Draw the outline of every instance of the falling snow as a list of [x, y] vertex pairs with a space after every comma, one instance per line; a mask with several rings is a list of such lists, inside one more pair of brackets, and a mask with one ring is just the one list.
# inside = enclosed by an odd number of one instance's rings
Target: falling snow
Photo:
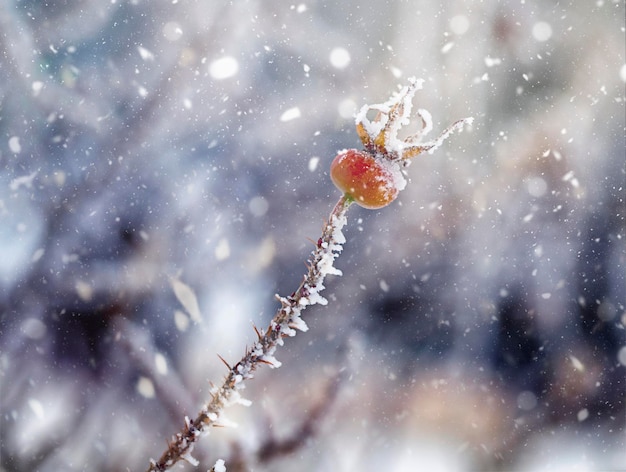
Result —
[[344, 48], [340, 47], [336, 47], [331, 50], [329, 58], [330, 62], [332, 66], [338, 69], [343, 69], [347, 67], [350, 63], [351, 58], [349, 52]]
[[210, 63], [209, 68], [209, 73], [211, 77], [217, 80], [221, 80], [228, 79], [234, 77], [238, 73], [239, 69], [239, 63], [234, 57], [230, 56], [226, 56], [215, 60]]
[[20, 138], [16, 136], [14, 136], [9, 139], [8, 144], [9, 144], [9, 148], [13, 153], [17, 154], [21, 152], [22, 148], [20, 142]]
[[191, 287], [176, 278], [170, 278], [170, 284], [177, 299], [185, 309], [192, 319], [196, 322], [201, 322], [202, 318], [196, 295]]
[[301, 112], [299, 108], [297, 107], [293, 107], [286, 110], [281, 114], [280, 119], [281, 122], [286, 122], [294, 120], [301, 117]]
[[[0, 468], [42, 471], [144, 470], [182, 428], [188, 429], [186, 460], [202, 471], [244, 468], [261, 471], [366, 470], [624, 470], [626, 339], [624, 97], [624, 2], [482, 2], [479, 9], [459, 3], [401, 1], [393, 4], [239, 2], [126, 2], [78, 2], [8, 2], [0, 8], [3, 49], [0, 160], [0, 377], [0, 450]], [[385, 127], [385, 116], [413, 75], [424, 78], [410, 94], [386, 144], [398, 157], [418, 143], [426, 148], [409, 162], [389, 165], [401, 194], [385, 209], [370, 211], [352, 206], [348, 220], [328, 218], [339, 195], [329, 178], [329, 165], [340, 149], [361, 148], [354, 117], [375, 138]], [[239, 424], [239, 428], [203, 428], [192, 421], [229, 372], [218, 355], [235, 371], [225, 413], [206, 415], [217, 425]], [[303, 281], [307, 258], [319, 248], [315, 279]], [[247, 352], [261, 360], [258, 370], [236, 362]], [[259, 338], [273, 327], [276, 344], [263, 346]], [[329, 240], [318, 241], [330, 220]], [[286, 316], [271, 324], [277, 309]], [[472, 125], [455, 121], [473, 115]]]

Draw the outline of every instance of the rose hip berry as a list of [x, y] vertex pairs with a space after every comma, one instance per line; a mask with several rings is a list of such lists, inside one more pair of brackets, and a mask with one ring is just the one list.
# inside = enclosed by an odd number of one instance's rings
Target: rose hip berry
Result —
[[390, 166], [395, 164], [385, 162], [367, 152], [354, 149], [349, 149], [338, 154], [331, 164], [330, 175], [334, 184], [357, 204], [368, 209], [376, 209], [384, 207], [397, 198], [399, 191]]
[[[416, 111], [422, 125], [414, 134], [402, 139], [397, 134], [404, 125], [409, 124], [412, 106], [412, 99], [416, 91], [421, 88], [423, 81], [411, 78], [408, 85], [386, 102], [381, 104], [363, 106], [355, 117], [357, 133], [364, 147], [363, 150], [350, 149], [339, 153], [332, 162], [330, 173], [332, 181], [344, 194], [347, 199], [369, 209], [377, 209], [386, 206], [398, 197], [399, 192], [405, 188], [406, 184], [402, 169], [408, 166], [413, 158], [425, 152], [432, 153], [454, 132], [461, 129], [467, 124], [471, 124], [473, 118], [468, 118], [457, 121], [442, 132], [434, 141], [423, 141], [424, 136], [432, 129], [432, 119], [430, 113], [422, 109]], [[373, 119], [368, 118], [369, 112], [375, 112]]]

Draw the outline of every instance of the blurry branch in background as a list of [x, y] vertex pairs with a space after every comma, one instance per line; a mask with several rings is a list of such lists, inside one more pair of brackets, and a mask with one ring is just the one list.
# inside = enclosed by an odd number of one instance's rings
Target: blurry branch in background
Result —
[[115, 332], [119, 334], [119, 342], [128, 353], [128, 357], [134, 361], [137, 368], [147, 376], [154, 384], [155, 393], [165, 405], [171, 417], [177, 420], [188, 412], [193, 411], [195, 402], [185, 387], [181, 379], [172, 369], [168, 369], [164, 357], [162, 362], [157, 361], [161, 355], [155, 348], [151, 338], [148, 333], [126, 318], [120, 316], [115, 318]]
[[[284, 343], [284, 337], [294, 337], [298, 330], [307, 332], [308, 328], [301, 315], [306, 306], [318, 304], [325, 305], [329, 302], [320, 294], [326, 275], [343, 275], [333, 265], [346, 240], [341, 230], [347, 222], [346, 213], [352, 202], [371, 209], [384, 207], [391, 203], [406, 185], [403, 168], [410, 164], [412, 158], [423, 152], [431, 152], [438, 148], [449, 135], [471, 123], [471, 118], [457, 121], [433, 141], [423, 142], [422, 139], [432, 127], [429, 112], [418, 110], [422, 125], [418, 132], [402, 141], [396, 136], [401, 127], [409, 123], [413, 97], [423, 82], [410, 78], [409, 84], [385, 103], [363, 107], [356, 117], [357, 132], [365, 148], [361, 151], [353, 149], [343, 151], [337, 155], [331, 166], [331, 179], [343, 193], [333, 209], [308, 262], [308, 271], [297, 290], [287, 297], [275, 295], [281, 306], [265, 330], [254, 329], [258, 339], [233, 367], [220, 357], [229, 370], [221, 386], [214, 386], [211, 391], [212, 399], [193, 420], [185, 416], [185, 428], [173, 437], [166, 450], [158, 461], [151, 460], [147, 472], [164, 472], [183, 459], [196, 467], [200, 462], [191, 455], [196, 442], [214, 426], [225, 426], [229, 423], [223, 412], [224, 408], [237, 403], [248, 406], [251, 402], [241, 397], [245, 380], [252, 378], [255, 371], [262, 363], [276, 369], [282, 364], [274, 357], [276, 349]], [[269, 441], [259, 450], [259, 459], [267, 459], [278, 454], [284, 454], [294, 449], [313, 433], [316, 420], [328, 407], [319, 404], [290, 440], [283, 442]], [[334, 396], [337, 385], [330, 385], [330, 393]], [[367, 116], [372, 110], [376, 116], [371, 121]]]
[[[326, 381], [324, 388], [313, 405], [307, 409], [306, 415], [289, 431], [279, 437], [274, 433], [275, 429], [268, 424], [267, 431], [264, 435], [262, 441], [252, 450], [248, 447], [243, 447], [239, 444], [234, 444], [232, 451], [225, 461], [228, 465], [228, 472], [245, 472], [253, 469], [255, 464], [267, 464], [293, 453], [306, 445], [310, 439], [316, 435], [322, 426], [324, 419], [328, 417], [339, 396], [343, 382], [350, 376], [352, 371], [350, 367], [342, 368], [334, 371]], [[339, 356], [344, 358], [347, 353], [347, 349], [343, 349]]]

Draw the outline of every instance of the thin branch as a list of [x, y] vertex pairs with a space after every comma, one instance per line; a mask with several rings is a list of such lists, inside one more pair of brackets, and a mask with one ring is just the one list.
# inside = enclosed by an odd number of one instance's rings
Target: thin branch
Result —
[[169, 369], [164, 373], [159, 372], [156, 367], [155, 362], [157, 351], [152, 340], [148, 334], [138, 326], [129, 320], [119, 316], [115, 319], [115, 330], [121, 333], [119, 342], [128, 353], [129, 357], [135, 362], [137, 368], [149, 377], [154, 385], [157, 393], [157, 397], [165, 407], [171, 417], [179, 419], [196, 408], [194, 400], [184, 385], [183, 381], [174, 370]]
[[327, 274], [341, 275], [341, 271], [333, 267], [334, 260], [342, 249], [345, 239], [342, 233], [342, 229], [346, 223], [346, 212], [353, 201], [344, 195], [339, 200], [333, 209], [313, 252], [308, 262], [308, 271], [298, 289], [291, 295], [287, 297], [276, 296], [281, 305], [265, 331], [257, 331], [258, 339], [246, 352], [242, 359], [233, 366], [229, 370], [221, 386], [212, 391], [212, 399], [193, 420], [185, 418], [185, 428], [173, 437], [168, 448], [157, 462], [152, 459], [147, 472], [165, 472], [182, 459], [194, 465], [199, 463], [191, 454], [196, 443], [201, 436], [207, 433], [211, 427], [224, 425], [227, 421], [223, 415], [223, 408], [236, 403], [249, 404], [240, 395], [244, 381], [253, 377], [254, 371], [263, 363], [275, 368], [281, 365], [274, 355], [276, 348], [284, 343], [284, 338], [294, 336], [297, 330], [306, 331], [308, 327], [300, 315], [307, 306], [315, 304], [327, 305], [327, 300], [319, 294], [324, 288], [323, 282]]

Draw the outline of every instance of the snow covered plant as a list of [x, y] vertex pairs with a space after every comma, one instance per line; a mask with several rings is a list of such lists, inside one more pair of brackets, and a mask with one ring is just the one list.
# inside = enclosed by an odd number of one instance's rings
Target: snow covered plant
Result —
[[[352, 149], [341, 151], [334, 159], [331, 166], [331, 179], [343, 193], [334, 207], [308, 262], [308, 271], [300, 285], [290, 296], [285, 297], [276, 295], [280, 307], [267, 328], [263, 331], [255, 328], [257, 339], [234, 366], [227, 365], [228, 372], [221, 385], [213, 388], [211, 399], [194, 419], [186, 418], [184, 429], [173, 437], [168, 448], [158, 461], [151, 460], [148, 472], [167, 471], [178, 461], [184, 460], [196, 466], [198, 462], [191, 454], [196, 441], [212, 427], [228, 424], [222, 411], [228, 406], [237, 403], [249, 405], [249, 401], [242, 398], [240, 394], [246, 380], [252, 378], [255, 371], [261, 364], [276, 368], [282, 364], [275, 358], [275, 350], [284, 343], [284, 339], [308, 328], [301, 316], [307, 306], [317, 304], [326, 305], [327, 301], [320, 293], [324, 288], [324, 277], [329, 274], [342, 275], [333, 265], [345, 242], [342, 230], [347, 221], [346, 214], [352, 202], [371, 209], [384, 207], [393, 201], [406, 185], [404, 170], [412, 158], [423, 152], [433, 152], [453, 132], [472, 122], [470, 118], [458, 121], [445, 130], [439, 137], [431, 141], [421, 140], [433, 128], [430, 114], [425, 110], [418, 110], [417, 115], [421, 120], [420, 131], [404, 140], [400, 140], [397, 135], [401, 127], [409, 123], [413, 97], [416, 91], [421, 88], [423, 81], [410, 79], [409, 84], [383, 104], [364, 106], [356, 116], [356, 130], [364, 146], [363, 150]], [[373, 120], [367, 117], [374, 114]]]

